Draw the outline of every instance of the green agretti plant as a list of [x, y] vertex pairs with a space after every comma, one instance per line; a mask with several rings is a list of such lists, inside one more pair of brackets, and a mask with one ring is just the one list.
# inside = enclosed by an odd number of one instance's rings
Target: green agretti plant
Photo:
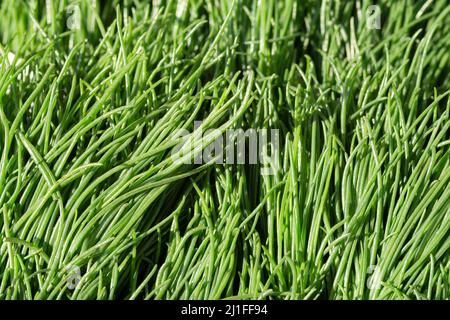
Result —
[[[281, 1], [269, 0], [67, 1], [63, 0], [29, 1], [4, 0], [0, 4], [0, 299], [450, 299], [450, 45], [450, 8], [446, 1]], [[270, 162], [273, 175], [261, 175], [261, 164], [187, 164], [175, 161], [172, 152], [181, 141], [172, 135], [182, 129], [193, 132], [195, 121], [201, 121], [203, 129], [279, 129], [280, 145]], [[214, 136], [192, 136], [203, 147], [214, 141]], [[373, 14], [379, 13], [379, 25], [372, 25]]]

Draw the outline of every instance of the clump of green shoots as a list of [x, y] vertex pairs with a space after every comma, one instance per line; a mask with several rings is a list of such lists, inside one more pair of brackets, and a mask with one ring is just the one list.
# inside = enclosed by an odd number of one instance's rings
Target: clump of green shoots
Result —
[[[450, 8], [446, 0], [422, 1], [209, 0], [125, 1], [57, 0], [37, 1], [4, 0], [0, 4], [0, 299], [450, 299]], [[172, 152], [179, 142], [172, 134], [182, 129], [194, 131], [194, 121], [202, 121], [202, 129], [271, 128], [280, 130], [280, 147], [270, 175], [262, 175], [259, 164], [185, 164], [174, 161]], [[368, 28], [366, 9], [375, 4], [381, 9], [381, 29]]]

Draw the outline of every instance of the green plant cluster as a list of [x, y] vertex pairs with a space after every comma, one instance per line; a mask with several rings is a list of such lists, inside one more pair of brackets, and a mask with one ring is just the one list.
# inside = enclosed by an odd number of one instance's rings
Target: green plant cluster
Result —
[[[208, 0], [126, 1], [2, 0], [0, 8], [0, 299], [450, 299], [450, 6], [447, 0], [426, 1]], [[193, 131], [195, 121], [202, 121], [202, 129], [279, 129], [281, 146], [271, 163], [274, 175], [262, 175], [260, 164], [184, 164], [173, 161], [172, 152], [179, 141], [172, 134], [181, 129]], [[381, 28], [370, 28], [368, 8], [378, 4]], [[206, 135], [201, 140], [208, 144], [212, 139]]]

